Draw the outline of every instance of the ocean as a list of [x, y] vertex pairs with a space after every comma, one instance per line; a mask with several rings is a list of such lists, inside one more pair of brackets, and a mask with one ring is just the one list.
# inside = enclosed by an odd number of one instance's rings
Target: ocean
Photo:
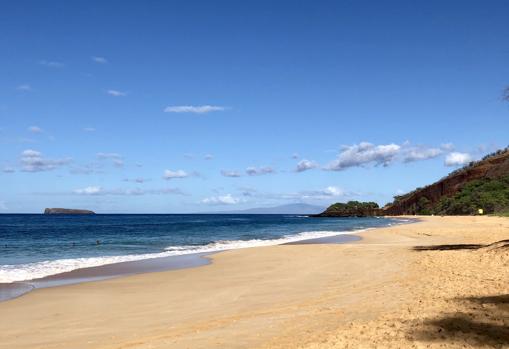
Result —
[[298, 215], [171, 214], [153, 215], [138, 214], [100, 215], [76, 215], [2, 214], [0, 218], [0, 283], [11, 283], [42, 278], [79, 269], [107, 265], [122, 262], [139, 261], [162, 257], [177, 256], [259, 246], [275, 245], [349, 234], [362, 230], [402, 223], [405, 220], [389, 218], [314, 218]]

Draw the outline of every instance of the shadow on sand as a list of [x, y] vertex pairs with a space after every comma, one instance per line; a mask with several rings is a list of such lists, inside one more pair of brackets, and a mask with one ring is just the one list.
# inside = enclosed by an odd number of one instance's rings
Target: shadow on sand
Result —
[[439, 245], [417, 246], [413, 247], [413, 251], [439, 251], [460, 250], [474, 250], [482, 248], [491, 249], [505, 249], [509, 248], [509, 240], [503, 240], [490, 244], [449, 244]]
[[466, 304], [466, 311], [461, 313], [449, 314], [438, 318], [425, 321], [422, 329], [413, 334], [416, 339], [424, 341], [436, 342], [463, 343], [469, 345], [473, 345], [497, 347], [504, 347], [509, 345], [509, 295], [496, 295], [498, 296], [476, 297], [461, 298], [456, 300]]
[[[446, 313], [436, 317], [427, 319], [419, 324], [417, 331], [412, 331], [411, 336], [418, 340], [430, 342], [441, 342], [446, 345], [455, 343], [466, 347], [478, 346], [500, 348], [509, 346], [509, 294], [499, 294], [486, 296], [454, 298], [452, 301], [459, 303], [461, 311], [453, 313]], [[493, 243], [484, 245], [472, 244], [462, 244], [419, 246], [414, 247], [413, 250], [418, 251], [477, 250], [490, 253], [506, 252], [509, 247], [509, 240], [502, 240]]]
[[457, 250], [471, 250], [478, 249], [485, 246], [486, 245], [476, 244], [449, 244], [447, 245], [439, 245], [421, 246], [417, 246], [413, 247], [414, 252], [415, 251], [436, 251]]

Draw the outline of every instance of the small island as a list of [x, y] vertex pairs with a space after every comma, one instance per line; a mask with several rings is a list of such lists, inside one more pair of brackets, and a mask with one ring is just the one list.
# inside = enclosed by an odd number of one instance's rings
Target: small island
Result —
[[43, 211], [45, 215], [55, 215], [59, 214], [70, 215], [92, 215], [96, 213], [90, 210], [80, 209], [76, 209], [56, 208], [47, 208]]

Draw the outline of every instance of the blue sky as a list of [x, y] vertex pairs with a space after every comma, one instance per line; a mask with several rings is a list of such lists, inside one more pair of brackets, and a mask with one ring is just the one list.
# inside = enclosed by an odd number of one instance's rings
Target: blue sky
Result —
[[20, 1], [3, 3], [0, 13], [0, 164], [0, 212], [40, 212], [46, 207], [92, 208], [98, 212], [197, 212], [235, 209], [298, 202], [326, 205], [337, 201], [372, 200], [385, 204], [395, 195], [435, 181], [462, 164], [508, 144], [509, 105], [501, 100], [502, 91], [509, 83], [509, 5], [508, 1], [273, 1], [162, 1], [140, 2], [112, 1]]

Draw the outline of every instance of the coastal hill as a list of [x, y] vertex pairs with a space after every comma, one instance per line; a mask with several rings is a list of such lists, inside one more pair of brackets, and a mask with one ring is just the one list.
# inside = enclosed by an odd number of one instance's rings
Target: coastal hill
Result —
[[384, 215], [378, 204], [374, 202], [368, 202], [350, 201], [346, 203], [336, 203], [330, 206], [323, 212], [313, 216], [316, 217], [358, 217], [375, 216], [379, 216]]
[[75, 209], [55, 208], [47, 208], [44, 210], [44, 214], [49, 215], [62, 214], [66, 214], [70, 215], [74, 214], [87, 215], [95, 214], [95, 212], [89, 210], [79, 209]]
[[419, 188], [409, 193], [395, 197], [393, 202], [383, 208], [384, 215], [427, 214], [444, 214], [448, 215], [467, 214], [477, 214], [479, 209], [483, 209], [484, 213], [492, 213], [509, 209], [509, 147], [486, 156], [480, 161], [472, 162], [468, 165], [451, 173], [447, 176], [436, 182], [423, 188]]
[[454, 171], [445, 177], [432, 184], [403, 195], [395, 196], [393, 202], [386, 205], [380, 209], [376, 203], [352, 201], [346, 203], [337, 203], [332, 205], [323, 212], [314, 216], [319, 217], [354, 217], [394, 215], [429, 215], [433, 214], [440, 215], [466, 215], [500, 213], [509, 214], [509, 146], [484, 157], [482, 160], [473, 162], [464, 167]]

